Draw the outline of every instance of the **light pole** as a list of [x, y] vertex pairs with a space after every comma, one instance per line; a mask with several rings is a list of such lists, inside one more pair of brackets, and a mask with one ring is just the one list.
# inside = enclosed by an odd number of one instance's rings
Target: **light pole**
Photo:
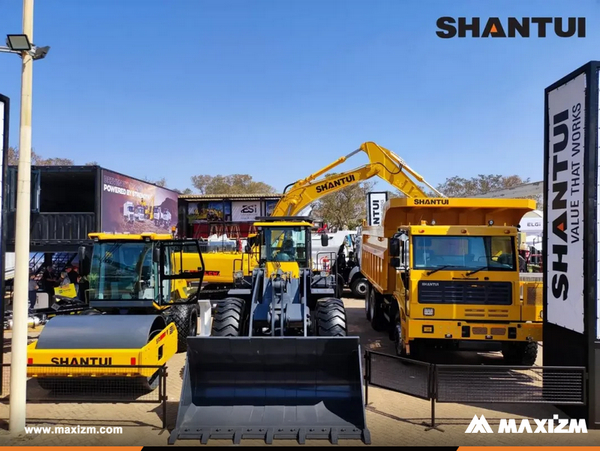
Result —
[[30, 218], [31, 166], [31, 120], [32, 98], [32, 60], [44, 58], [50, 47], [37, 48], [33, 44], [33, 0], [23, 0], [23, 35], [7, 35], [7, 47], [0, 47], [0, 51], [8, 53], [17, 53], [21, 55], [22, 63], [19, 152], [15, 238], [15, 263], [14, 286], [13, 324], [11, 352], [10, 407], [9, 416], [9, 428], [11, 435], [24, 432], [26, 416], [27, 349], [28, 292], [29, 268]]

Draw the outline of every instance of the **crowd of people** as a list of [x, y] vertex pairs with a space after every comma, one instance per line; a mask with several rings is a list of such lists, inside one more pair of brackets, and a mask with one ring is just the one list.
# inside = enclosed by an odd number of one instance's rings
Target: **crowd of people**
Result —
[[34, 309], [37, 297], [37, 292], [41, 291], [47, 293], [50, 301], [55, 295], [55, 289], [58, 287], [66, 287], [73, 283], [76, 293], [76, 297], [82, 300], [84, 291], [81, 286], [86, 282], [79, 273], [76, 266], [70, 265], [66, 266], [63, 271], [57, 271], [55, 266], [52, 264], [45, 267], [40, 279], [36, 281], [36, 272], [30, 271], [29, 294], [29, 304], [30, 310]]

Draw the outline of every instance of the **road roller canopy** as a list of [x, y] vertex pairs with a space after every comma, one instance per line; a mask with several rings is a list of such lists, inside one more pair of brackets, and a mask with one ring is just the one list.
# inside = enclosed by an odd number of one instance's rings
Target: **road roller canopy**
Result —
[[[106, 235], [101, 236], [94, 242], [89, 275], [90, 288], [88, 294], [89, 303], [98, 305], [109, 303], [113, 307], [124, 307], [128, 304], [137, 303], [140, 307], [154, 304], [163, 305], [180, 300], [186, 301], [193, 295], [197, 294], [198, 287], [193, 290], [188, 287], [187, 280], [198, 279], [202, 280], [204, 272], [204, 264], [197, 240], [166, 240], [155, 234], [133, 235], [134, 239], [116, 238]], [[199, 257], [194, 268], [183, 268], [183, 253], [196, 253]]]

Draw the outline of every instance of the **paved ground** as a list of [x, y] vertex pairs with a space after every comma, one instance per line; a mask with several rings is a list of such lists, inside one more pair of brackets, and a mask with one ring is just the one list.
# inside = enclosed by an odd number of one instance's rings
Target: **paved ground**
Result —
[[[429, 445], [539, 445], [590, 445], [600, 443], [600, 431], [590, 431], [586, 434], [464, 434], [474, 414], [485, 416], [495, 431], [500, 418], [523, 418], [551, 419], [554, 413], [563, 418], [567, 416], [551, 406], [517, 405], [490, 405], [478, 406], [462, 404], [437, 404], [436, 413], [439, 429], [429, 429], [424, 423], [430, 420], [430, 402], [380, 388], [370, 387], [366, 418], [373, 445], [395, 446], [404, 445], [422, 446]], [[161, 430], [162, 412], [158, 404], [93, 404], [89, 403], [29, 404], [27, 410], [28, 426], [122, 426], [125, 432], [119, 435], [87, 434], [43, 434], [13, 437], [8, 432], [9, 405], [5, 399], [0, 405], [0, 445], [166, 445], [169, 433], [175, 425], [181, 386], [180, 372], [186, 356], [182, 354], [174, 357], [169, 363], [167, 421], [167, 430]], [[348, 311], [351, 335], [360, 335], [362, 347], [393, 355], [392, 344], [385, 334], [374, 332], [364, 317], [364, 304], [362, 300], [344, 299]], [[501, 357], [490, 354], [454, 353], [451, 358], [455, 363], [498, 363]], [[29, 395], [44, 394], [34, 381], [30, 381]], [[340, 441], [340, 445], [361, 446], [360, 441]], [[418, 371], [406, 377], [415, 379], [415, 388], [420, 385]], [[231, 441], [213, 440], [210, 445], [231, 445]], [[242, 445], [262, 445], [263, 441], [245, 440]], [[180, 441], [175, 445], [197, 445], [196, 441]], [[295, 445], [295, 441], [274, 441], [279, 445]], [[322, 441], [307, 441], [307, 445], [329, 445]], [[8, 334], [5, 352], [9, 350], [10, 334]], [[8, 384], [8, 373], [4, 372], [4, 381]], [[431, 357], [441, 362], [442, 357], [435, 355]], [[11, 354], [5, 353], [5, 361], [9, 361]]]

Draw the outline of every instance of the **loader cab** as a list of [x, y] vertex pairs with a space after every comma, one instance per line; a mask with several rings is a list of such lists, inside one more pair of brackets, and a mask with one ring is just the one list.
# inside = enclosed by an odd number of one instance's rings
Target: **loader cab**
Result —
[[268, 263], [275, 262], [296, 262], [300, 268], [308, 268], [308, 263], [310, 236], [310, 229], [300, 226], [277, 226], [262, 227], [261, 233], [260, 250], [260, 260]]
[[279, 264], [279, 266], [295, 263], [296, 268], [302, 269], [311, 268], [311, 233], [313, 223], [299, 217], [286, 217], [278, 218], [269, 217], [265, 218], [259, 218], [259, 221], [254, 224], [258, 233], [254, 238], [252, 244], [258, 248], [258, 260], [262, 266], [272, 263]]

